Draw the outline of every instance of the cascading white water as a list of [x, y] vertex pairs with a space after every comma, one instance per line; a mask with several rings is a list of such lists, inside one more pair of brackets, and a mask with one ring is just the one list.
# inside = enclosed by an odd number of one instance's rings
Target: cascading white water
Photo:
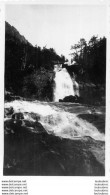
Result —
[[73, 76], [72, 80], [73, 84], [73, 89], [76, 96], [77, 94], [78, 98], [80, 96], [79, 91], [79, 84], [75, 81], [75, 77]]
[[[38, 101], [33, 102], [16, 100], [14, 101], [5, 103], [5, 108], [9, 108], [12, 107], [14, 111], [14, 113], [24, 113], [24, 119], [30, 121], [37, 120], [30, 117], [32, 116], [25, 113], [34, 113], [39, 115], [39, 121], [43, 126], [47, 132], [53, 134], [62, 138], [68, 138], [73, 140], [76, 139], [81, 139], [86, 136], [89, 136], [96, 140], [100, 140], [104, 141], [104, 134], [99, 132], [97, 128], [91, 123], [87, 122], [87, 121], [82, 119], [77, 116], [77, 113], [70, 113], [61, 109], [58, 107], [51, 105], [47, 104], [49, 103], [45, 103], [37, 102]], [[86, 107], [85, 113], [88, 114], [88, 110]], [[9, 119], [10, 118], [5, 118], [5, 121]], [[36, 128], [35, 130], [30, 129], [35, 132], [36, 132]]]
[[60, 100], [58, 99], [63, 99], [64, 97], [72, 95], [73, 96], [77, 95], [78, 97], [79, 95], [79, 88], [78, 84], [75, 80], [74, 77], [72, 80], [67, 70], [65, 69], [67, 68], [62, 68], [58, 65], [55, 65], [54, 69], [55, 73], [55, 80], [54, 78], [55, 83], [54, 96], [54, 101], [56, 102]]

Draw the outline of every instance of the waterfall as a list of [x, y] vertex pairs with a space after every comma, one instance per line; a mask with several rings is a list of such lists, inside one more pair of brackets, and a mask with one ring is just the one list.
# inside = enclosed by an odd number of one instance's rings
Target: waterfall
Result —
[[67, 96], [71, 96], [69, 95], [75, 96], [75, 95], [79, 96], [79, 86], [77, 82], [76, 83], [74, 76], [72, 79], [70, 76], [66, 68], [62, 68], [61, 66], [57, 65], [56, 64], [54, 68], [55, 76], [54, 80], [55, 82], [54, 97], [54, 101], [57, 102], [60, 100], [58, 99], [62, 99]]

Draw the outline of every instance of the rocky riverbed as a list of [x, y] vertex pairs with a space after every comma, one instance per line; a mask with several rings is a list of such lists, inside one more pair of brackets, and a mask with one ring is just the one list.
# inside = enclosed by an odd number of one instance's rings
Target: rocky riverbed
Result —
[[63, 176], [103, 176], [105, 173], [105, 143], [104, 139], [105, 127], [105, 110], [104, 106], [96, 107], [84, 105], [69, 103], [48, 103], [44, 102], [32, 101], [15, 100], [10, 102], [5, 103], [5, 111], [4, 134], [4, 175], [24, 175]]

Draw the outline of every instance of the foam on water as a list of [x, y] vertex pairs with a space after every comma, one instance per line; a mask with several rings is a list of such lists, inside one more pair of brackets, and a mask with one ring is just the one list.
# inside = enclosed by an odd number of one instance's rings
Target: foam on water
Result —
[[14, 111], [17, 112], [32, 112], [40, 114], [38, 115], [46, 116], [52, 114], [56, 113], [55, 112], [55, 110], [54, 110], [48, 105], [42, 105], [41, 103], [37, 102], [21, 101], [16, 100], [5, 104], [5, 108], [13, 107]]
[[85, 120], [78, 118], [76, 115], [68, 113], [69, 112], [59, 112], [57, 113], [49, 116], [43, 117], [42, 116], [40, 121], [44, 127], [47, 131], [53, 133], [58, 136], [65, 138], [74, 139], [80, 139], [86, 136], [90, 136], [92, 138], [96, 140], [104, 140], [104, 134], [100, 133], [97, 128], [90, 123]]
[[[47, 105], [48, 104], [43, 104], [39, 102], [32, 102], [15, 100], [15, 101], [8, 103], [5, 104], [5, 108], [13, 107], [15, 113], [16, 112], [32, 112], [37, 114], [40, 115], [40, 119], [39, 121], [44, 127], [47, 132], [63, 138], [76, 139], [81, 139], [86, 136], [90, 136], [92, 138], [96, 140], [104, 140], [104, 134], [99, 132], [97, 128], [92, 124], [88, 122], [87, 121], [77, 117], [77, 114], [70, 113], [65, 111], [61, 109], [55, 109], [55, 107]], [[33, 120], [31, 118], [31, 116], [29, 120]]]

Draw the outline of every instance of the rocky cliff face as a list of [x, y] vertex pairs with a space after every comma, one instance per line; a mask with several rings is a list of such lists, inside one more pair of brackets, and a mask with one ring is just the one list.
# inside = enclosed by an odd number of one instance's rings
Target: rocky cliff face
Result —
[[[66, 98], [60, 100], [60, 101], [67, 102], [72, 102], [88, 104], [97, 105], [105, 105], [105, 83], [101, 84], [97, 83], [93, 83], [88, 76], [87, 74], [86, 76], [83, 70], [80, 66], [76, 65], [72, 65], [68, 66], [68, 64], [64, 64], [63, 63], [62, 68], [65, 68], [68, 72], [72, 80], [73, 84], [73, 90], [76, 91], [78, 90], [78, 94], [67, 96]], [[75, 83], [76, 81], [76, 85]], [[66, 80], [65, 81], [66, 83]], [[78, 98], [79, 97], [81, 98]]]

